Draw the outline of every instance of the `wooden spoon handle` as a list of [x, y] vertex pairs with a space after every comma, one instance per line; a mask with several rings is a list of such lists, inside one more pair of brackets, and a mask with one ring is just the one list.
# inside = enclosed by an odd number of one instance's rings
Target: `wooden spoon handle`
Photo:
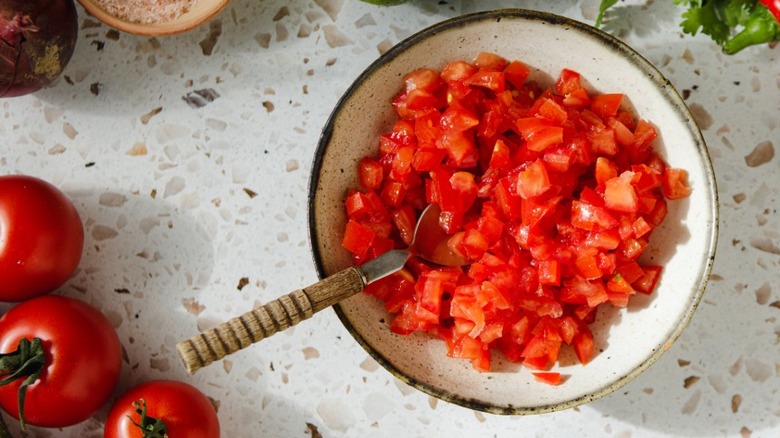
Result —
[[293, 292], [252, 310], [177, 344], [177, 350], [188, 372], [192, 373], [209, 364], [261, 340], [295, 325], [304, 320], [310, 318], [313, 314], [363, 290], [365, 286], [362, 274], [355, 268], [349, 268], [307, 287]]

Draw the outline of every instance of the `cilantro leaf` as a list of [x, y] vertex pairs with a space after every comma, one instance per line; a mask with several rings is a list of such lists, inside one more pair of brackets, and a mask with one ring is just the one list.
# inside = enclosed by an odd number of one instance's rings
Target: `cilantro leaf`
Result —
[[732, 28], [740, 25], [744, 26], [749, 20], [756, 6], [757, 0], [729, 0], [725, 1], [721, 0], [719, 3], [719, 9], [721, 17], [726, 24]]
[[599, 13], [595, 22], [595, 27], [600, 28], [601, 24], [606, 11], [608, 9], [616, 4], [618, 0], [602, 0], [599, 7]]
[[684, 32], [691, 35], [695, 35], [699, 30], [703, 33], [708, 35], [719, 44], [723, 44], [730, 36], [731, 28], [724, 22], [720, 18], [715, 7], [714, 2], [710, 1], [708, 2], [701, 2], [699, 6], [694, 6], [692, 1], [689, 9], [681, 15], [683, 19], [681, 26]]

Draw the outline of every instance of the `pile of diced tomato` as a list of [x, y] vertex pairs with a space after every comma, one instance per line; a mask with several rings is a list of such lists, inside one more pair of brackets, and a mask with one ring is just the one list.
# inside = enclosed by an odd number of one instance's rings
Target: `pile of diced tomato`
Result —
[[469, 260], [465, 267], [441, 267], [415, 257], [398, 273], [368, 286], [367, 292], [384, 301], [392, 319], [390, 326], [394, 333], [427, 332], [446, 341], [449, 357], [469, 359], [477, 370], [490, 371], [493, 349], [536, 371], [537, 379], [553, 384], [561, 382], [560, 374], [550, 371], [564, 345], [570, 345], [583, 365], [595, 354], [590, 326], [600, 305], [626, 306], [632, 294], [653, 292], [663, 267], [638, 263], [652, 232], [667, 215], [667, 200], [689, 196], [686, 170], [670, 167], [652, 150], [657, 128], [627, 111], [623, 94], [597, 94], [584, 89], [579, 73], [565, 68], [548, 89], [528, 79], [531, 71], [525, 64], [490, 53], [479, 53], [473, 62], [453, 61], [439, 72], [422, 68], [405, 76], [403, 89], [392, 103], [399, 117], [392, 130], [380, 137], [378, 155], [362, 159], [357, 170], [361, 187], [347, 192], [346, 207], [348, 219], [342, 243], [359, 265], [393, 248], [405, 248], [411, 243], [417, 218], [426, 205], [438, 204], [442, 211], [439, 222], [450, 236], [448, 246]]

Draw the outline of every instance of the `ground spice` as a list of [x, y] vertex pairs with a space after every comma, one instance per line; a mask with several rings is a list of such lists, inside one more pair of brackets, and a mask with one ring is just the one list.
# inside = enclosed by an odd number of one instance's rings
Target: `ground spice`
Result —
[[124, 20], [137, 23], [146, 24], [160, 23], [176, 19], [177, 18], [190, 10], [190, 9], [197, 0], [96, 0], [98, 4], [108, 13]]

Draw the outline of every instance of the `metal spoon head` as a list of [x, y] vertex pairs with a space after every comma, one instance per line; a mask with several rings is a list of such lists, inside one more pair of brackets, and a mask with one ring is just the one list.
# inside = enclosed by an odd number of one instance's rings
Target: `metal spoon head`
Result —
[[437, 205], [429, 205], [422, 213], [417, 222], [411, 244], [407, 250], [397, 249], [389, 251], [365, 263], [358, 268], [365, 284], [369, 284], [394, 273], [402, 269], [411, 255], [415, 255], [436, 264], [444, 266], [463, 266], [468, 264], [467, 260], [450, 249], [448, 245], [449, 236], [438, 223], [441, 211]]
[[412, 242], [408, 251], [424, 259], [439, 265], [448, 266], [463, 266], [468, 264], [468, 261], [461, 255], [451, 250], [448, 243], [451, 236], [447, 234], [441, 226], [439, 221], [441, 214], [441, 210], [438, 205], [431, 204], [423, 210], [416, 226]]

